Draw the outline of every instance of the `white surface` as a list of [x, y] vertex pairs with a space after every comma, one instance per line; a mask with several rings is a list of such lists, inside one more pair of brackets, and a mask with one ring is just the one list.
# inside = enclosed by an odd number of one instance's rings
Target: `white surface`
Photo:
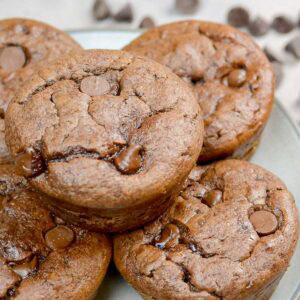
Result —
[[[300, 208], [300, 187], [299, 183], [300, 173], [300, 134], [295, 128], [283, 110], [277, 105], [276, 105], [269, 122], [263, 134], [262, 140], [258, 149], [251, 161], [264, 167], [280, 177], [286, 184], [289, 190], [294, 194], [298, 208]], [[73, 33], [72, 36], [86, 48], [106, 48], [117, 49], [123, 46], [139, 34], [135, 32], [114, 32], [96, 31], [94, 32], [89, 32]], [[99, 290], [97, 300], [136, 300], [141, 298], [120, 276], [116, 270], [111, 266], [110, 270]], [[279, 286], [271, 300], [285, 300], [294, 299], [292, 295], [296, 292], [297, 286], [300, 282], [299, 269], [300, 271], [300, 242], [299, 244], [290, 267], [281, 281]]]
[[[94, 0], [0, 0], [0, 18], [16, 17], [17, 16], [37, 19], [51, 24], [65, 30], [76, 30], [96, 28], [113, 29], [111, 28], [133, 29], [137, 28], [142, 18], [146, 15], [152, 15], [157, 25], [161, 24], [189, 18], [195, 18], [219, 22], [226, 22], [226, 14], [230, 7], [237, 5], [241, 5], [249, 9], [253, 16], [260, 15], [270, 22], [274, 16], [280, 14], [286, 14], [295, 20], [299, 20], [300, 12], [300, 0], [254, 0], [250, 1], [242, 0], [202, 0], [202, 4], [194, 15], [190, 15], [186, 16], [178, 13], [174, 8], [174, 4], [175, 0], [106, 0], [114, 14], [117, 11], [127, 2], [131, 2], [134, 10], [134, 20], [132, 24], [124, 23], [117, 23], [110, 19], [100, 22], [94, 20], [91, 13]], [[300, 61], [296, 61], [284, 53], [283, 47], [290, 38], [300, 33], [300, 28], [287, 35], [282, 35], [272, 32], [265, 37], [257, 39], [259, 45], [268, 45], [289, 62], [284, 69], [285, 76], [277, 95], [283, 105], [300, 126], [300, 99], [297, 105], [296, 100], [300, 98]]]

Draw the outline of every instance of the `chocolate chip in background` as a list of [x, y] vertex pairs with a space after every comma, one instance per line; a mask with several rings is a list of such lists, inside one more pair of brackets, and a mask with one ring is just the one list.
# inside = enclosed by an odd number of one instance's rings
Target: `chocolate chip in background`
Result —
[[300, 36], [296, 36], [289, 42], [288, 43], [285, 47], [285, 51], [286, 51], [292, 54], [295, 58], [300, 59]]
[[103, 20], [110, 16], [111, 14], [110, 10], [105, 0], [97, 0], [94, 2], [93, 9], [93, 15], [96, 20]]
[[256, 232], [260, 235], [265, 236], [263, 235], [268, 235], [273, 233], [277, 230], [278, 226], [278, 222], [276, 216], [271, 212], [263, 210], [259, 210], [261, 211], [256, 211], [252, 214], [250, 215], [249, 219], [253, 226]]
[[275, 87], [277, 88], [279, 87], [281, 82], [282, 82], [283, 76], [283, 71], [282, 64], [278, 62], [274, 61], [270, 64], [272, 65], [272, 69], [275, 75]]
[[270, 48], [266, 46], [263, 50], [265, 54], [270, 62], [277, 62], [281, 63], [281, 61], [277, 56]]
[[119, 12], [114, 15], [114, 19], [117, 21], [122, 22], [132, 22], [133, 18], [133, 12], [132, 7], [130, 3], [127, 3]]
[[146, 29], [155, 27], [155, 24], [153, 20], [150, 16], [147, 16], [143, 18], [139, 25], [139, 28], [144, 28]]
[[276, 31], [283, 34], [291, 32], [294, 29], [295, 25], [293, 21], [289, 18], [285, 16], [279, 16], [275, 17], [272, 23], [271, 27]]
[[227, 19], [228, 24], [235, 27], [243, 27], [248, 26], [250, 19], [249, 13], [248, 12], [245, 8], [241, 7], [234, 7], [228, 12]]
[[250, 33], [254, 36], [259, 37], [257, 36], [262, 36], [268, 33], [270, 26], [268, 22], [264, 19], [261, 17], [257, 17], [251, 21], [248, 26], [248, 29]]
[[5, 70], [11, 72], [21, 68], [25, 65], [26, 61], [26, 56], [22, 48], [23, 47], [15, 46], [8, 46], [1, 49], [0, 56], [0, 67]]
[[191, 14], [195, 13], [199, 6], [200, 2], [199, 0], [176, 0], [175, 5], [176, 8], [180, 13], [185, 14]]

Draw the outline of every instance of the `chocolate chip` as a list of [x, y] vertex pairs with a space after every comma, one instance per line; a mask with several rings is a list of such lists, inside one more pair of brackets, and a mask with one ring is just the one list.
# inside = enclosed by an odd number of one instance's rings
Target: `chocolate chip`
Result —
[[94, 2], [93, 11], [93, 15], [96, 20], [102, 20], [110, 16], [110, 11], [108, 6], [105, 0], [97, 0]]
[[38, 265], [38, 261], [36, 256], [34, 256], [32, 260], [29, 262], [25, 262], [21, 264], [14, 265], [12, 268], [14, 272], [24, 279], [25, 278], [33, 272], [35, 271]]
[[26, 61], [26, 57], [24, 52], [22, 48], [17, 46], [9, 46], [2, 49], [0, 55], [0, 67], [5, 70], [11, 72], [23, 67]]
[[275, 84], [276, 88], [279, 87], [280, 84], [283, 78], [283, 72], [282, 65], [278, 62], [275, 61], [271, 63], [273, 72], [274, 72], [275, 76]]
[[300, 36], [297, 36], [291, 40], [285, 47], [285, 50], [293, 55], [295, 58], [300, 59]]
[[261, 211], [256, 211], [252, 214], [251, 214], [249, 219], [253, 226], [256, 232], [260, 235], [267, 235], [273, 233], [277, 230], [278, 226], [278, 222], [276, 216], [271, 212], [263, 210], [259, 210]]
[[20, 175], [26, 177], [38, 176], [39, 175], [45, 170], [45, 163], [41, 155], [33, 149], [31, 148], [24, 153], [18, 155], [15, 160], [16, 168], [16, 172]]
[[217, 204], [222, 201], [222, 191], [218, 190], [213, 190], [209, 192], [205, 195], [205, 196], [203, 200], [209, 207], [211, 207]]
[[114, 159], [114, 162], [116, 166], [119, 171], [125, 174], [132, 174], [136, 173], [141, 166], [142, 164], [142, 159], [140, 153], [140, 152], [142, 148], [140, 145], [137, 145], [131, 144], [128, 148], [121, 152], [119, 156]]
[[272, 50], [271, 51], [268, 47], [264, 47], [264, 52], [267, 57], [268, 58], [270, 62], [277, 62], [281, 63], [280, 59], [274, 54]]
[[160, 238], [156, 241], [155, 241], [154, 245], [162, 249], [166, 248], [170, 248], [175, 245], [178, 241], [179, 233], [180, 233], [178, 228], [176, 225], [172, 224], [168, 224], [164, 229], [161, 234]]
[[155, 27], [155, 24], [152, 18], [148, 16], [147, 16], [143, 18], [139, 26], [139, 28], [146, 28], [146, 29]]
[[262, 36], [266, 34], [269, 30], [270, 29], [270, 25], [266, 22], [266, 20], [260, 17], [258, 17], [249, 23], [248, 28], [249, 32], [254, 36]]
[[63, 249], [67, 247], [73, 242], [74, 238], [74, 234], [73, 230], [66, 226], [60, 225], [59, 225], [54, 228], [48, 231], [45, 235], [45, 240], [48, 247], [54, 250], [61, 249]]
[[130, 4], [131, 3], [127, 3], [118, 13], [114, 15], [114, 19], [117, 21], [122, 22], [131, 22], [133, 19], [133, 13], [132, 8]]
[[275, 17], [272, 23], [272, 28], [278, 32], [281, 33], [288, 33], [293, 30], [295, 26], [294, 22], [287, 17], [285, 16], [279, 16]]
[[234, 87], [240, 87], [246, 80], [247, 72], [243, 69], [235, 69], [231, 71], [228, 76], [228, 82], [229, 86]]
[[200, 0], [176, 0], [176, 4], [175, 5], [177, 10], [181, 13], [186, 14], [190, 14], [195, 13], [199, 5]]
[[106, 94], [109, 93], [110, 89], [110, 85], [108, 81], [104, 78], [100, 76], [90, 76], [85, 78], [81, 81], [80, 88], [82, 92], [90, 96], [101, 96]]
[[232, 8], [228, 13], [227, 20], [228, 24], [229, 24], [235, 27], [243, 27], [248, 25], [250, 19], [248, 11], [245, 8], [241, 7], [234, 7], [236, 8]]

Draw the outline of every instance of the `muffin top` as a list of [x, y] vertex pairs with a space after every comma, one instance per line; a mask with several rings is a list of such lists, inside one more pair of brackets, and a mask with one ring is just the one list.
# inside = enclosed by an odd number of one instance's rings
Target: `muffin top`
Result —
[[15, 169], [13, 165], [0, 165], [0, 172], [0, 295], [0, 299], [89, 299], [96, 291], [106, 272], [111, 256], [111, 247], [110, 242], [104, 234], [90, 233], [84, 230], [66, 224], [47, 210], [42, 201], [42, 196], [27, 189], [26, 179], [15, 174]]
[[51, 26], [41, 22], [27, 19], [15, 18], [17, 19], [5, 19], [0, 21], [0, 111], [3, 115], [9, 102], [24, 81], [33, 73], [34, 67], [37, 63], [42, 64], [48, 62], [53, 59], [72, 50], [77, 50], [81, 48], [72, 38], [65, 33]]
[[35, 188], [53, 197], [70, 204], [88, 208], [115, 209], [136, 206], [170, 194], [186, 177], [195, 163], [201, 149], [203, 134], [203, 127], [201, 110], [191, 90], [174, 74], [168, 69], [149, 59], [135, 56], [126, 52], [110, 50], [86, 50], [58, 59], [52, 66], [41, 68], [22, 88], [9, 106], [6, 116], [6, 142], [17, 163], [19, 169]]
[[264, 54], [249, 36], [229, 26], [207, 22], [197, 21], [184, 21], [161, 26], [150, 30], [143, 34], [123, 49], [132, 53], [148, 57], [168, 67], [192, 87], [203, 112], [205, 131], [203, 149], [198, 161], [202, 163], [231, 156], [240, 156], [235, 151], [244, 144], [262, 128], [269, 116], [272, 104], [274, 89], [274, 77], [271, 66]]
[[[257, 299], [260, 294], [268, 285], [281, 278], [287, 267], [295, 248], [299, 233], [298, 213], [292, 196], [282, 182], [275, 176], [262, 168], [244, 161], [232, 160], [226, 160], [204, 167], [197, 167], [192, 170], [184, 188], [171, 208], [156, 221], [138, 230], [117, 236], [114, 240], [114, 259], [119, 270], [128, 281], [143, 294], [150, 294], [154, 299]], [[258, 297], [249, 298], [254, 295]]]

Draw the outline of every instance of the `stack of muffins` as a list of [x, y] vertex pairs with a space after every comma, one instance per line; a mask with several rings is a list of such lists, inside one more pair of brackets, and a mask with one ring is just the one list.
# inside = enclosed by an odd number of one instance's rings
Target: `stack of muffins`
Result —
[[296, 246], [299, 233], [299, 221], [294, 199], [280, 179], [262, 168], [246, 161], [255, 150], [271, 111], [274, 92], [274, 76], [267, 58], [248, 36], [228, 26], [198, 21], [181, 22], [158, 27], [143, 34], [122, 50], [84, 50], [66, 34], [48, 25], [30, 20], [13, 19], [0, 21], [0, 96], [1, 114], [0, 157], [0, 299], [93, 299], [110, 263], [113, 242], [115, 264], [122, 275], [144, 298], [153, 300], [186, 299], [214, 300], [219, 299], [269, 299], [287, 268]]

